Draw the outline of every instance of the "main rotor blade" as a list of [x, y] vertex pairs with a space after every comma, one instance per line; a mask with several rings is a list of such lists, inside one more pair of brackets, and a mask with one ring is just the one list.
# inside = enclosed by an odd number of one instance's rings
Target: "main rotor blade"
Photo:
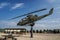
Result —
[[27, 15], [32, 14], [37, 12], [46, 10], [46, 8], [43, 9], [32, 12], [30, 12], [30, 13], [19, 16], [12, 18], [10, 19], [14, 19]]

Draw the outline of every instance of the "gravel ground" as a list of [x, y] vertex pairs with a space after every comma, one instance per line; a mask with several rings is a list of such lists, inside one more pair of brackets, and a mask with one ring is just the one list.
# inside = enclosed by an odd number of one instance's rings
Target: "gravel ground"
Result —
[[23, 35], [19, 37], [15, 37], [18, 39], [16, 40], [60, 40], [60, 34], [34, 34], [34, 37], [32, 38], [30, 38], [30, 34], [26, 34], [28, 35]]
[[[60, 34], [40, 34], [34, 33], [33, 36], [35, 37], [31, 38], [30, 39], [30, 34], [28, 33], [25, 35], [21, 35], [21, 33], [18, 37], [14, 37], [18, 39], [16, 40], [60, 40]], [[4, 33], [0, 33], [0, 37], [3, 37], [1, 35], [5, 34]], [[16, 35], [16, 34], [15, 33], [15, 35]]]

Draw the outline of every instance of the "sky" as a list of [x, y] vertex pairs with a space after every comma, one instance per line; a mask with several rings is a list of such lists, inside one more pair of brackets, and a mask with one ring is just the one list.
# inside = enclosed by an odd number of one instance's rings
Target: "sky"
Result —
[[47, 10], [36, 13], [34, 14], [37, 14], [39, 16], [49, 13], [49, 10], [52, 8], [54, 8], [53, 14], [47, 17], [46, 17], [43, 19], [36, 22], [35, 21], [34, 29], [60, 29], [60, 0], [0, 0], [0, 28], [12, 28], [10, 27], [15, 28], [22, 28], [20, 27], [30, 29], [30, 26], [17, 26], [17, 24], [21, 19], [22, 18], [18, 18], [13, 20], [7, 20], [12, 18], [18, 16], [29, 13], [30, 12], [41, 9], [46, 8]]

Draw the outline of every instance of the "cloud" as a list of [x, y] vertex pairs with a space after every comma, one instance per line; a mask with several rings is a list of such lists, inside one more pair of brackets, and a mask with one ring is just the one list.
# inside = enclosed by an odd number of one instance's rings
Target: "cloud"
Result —
[[15, 9], [23, 6], [25, 4], [23, 3], [19, 3], [15, 4], [12, 8], [11, 6], [11, 9]]
[[[13, 9], [14, 9], [23, 7], [24, 3], [13, 3], [13, 4], [5, 2], [1, 2], [3, 3], [0, 3], [0, 8], [3, 8], [7, 6], [8, 8], [8, 4], [12, 10]], [[12, 6], [12, 7], [11, 8], [11, 6]]]
[[13, 21], [8, 21], [2, 20], [4, 21], [0, 21], [0, 26], [1, 28], [10, 27], [15, 27], [17, 23]]
[[49, 19], [47, 20], [42, 20], [35, 23], [34, 28], [35, 29], [60, 29], [60, 19]]
[[8, 3], [0, 3], [0, 8], [2, 8], [10, 4]]
[[56, 0], [46, 0], [47, 2], [52, 3], [56, 2]]
[[60, 9], [60, 6], [59, 6], [54, 9]]

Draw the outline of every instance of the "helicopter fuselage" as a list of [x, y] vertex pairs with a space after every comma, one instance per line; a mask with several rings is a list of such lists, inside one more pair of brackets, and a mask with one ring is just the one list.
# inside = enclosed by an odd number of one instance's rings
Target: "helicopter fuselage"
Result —
[[36, 21], [38, 20], [36, 19], [40, 18], [36, 15], [28, 15], [28, 16], [20, 21], [17, 25], [24, 26], [24, 25], [34, 23]]

